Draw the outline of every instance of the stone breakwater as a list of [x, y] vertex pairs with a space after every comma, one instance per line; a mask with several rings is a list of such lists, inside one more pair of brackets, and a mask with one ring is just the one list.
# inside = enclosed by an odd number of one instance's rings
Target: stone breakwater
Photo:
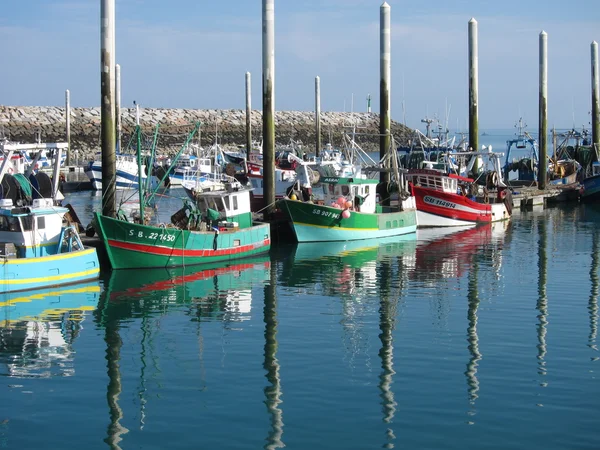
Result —
[[[201, 132], [193, 139], [206, 148], [215, 142], [216, 133], [220, 144], [228, 147], [245, 146], [246, 121], [245, 110], [210, 110], [142, 108], [140, 112], [140, 121], [144, 134], [151, 139], [157, 124], [160, 123], [158, 147], [162, 153], [173, 153], [179, 149], [196, 121], [201, 123]], [[25, 143], [36, 142], [38, 135], [42, 142], [57, 142], [66, 141], [66, 130], [65, 107], [32, 107], [0, 106], [0, 131], [10, 140]], [[321, 116], [322, 144], [330, 142], [338, 147], [343, 145], [343, 131], [354, 123], [358, 126], [356, 140], [366, 151], [379, 151], [379, 137], [375, 136], [379, 131], [379, 115], [372, 113], [323, 112]], [[100, 108], [71, 108], [71, 149], [79, 151], [79, 158], [89, 159], [94, 153], [100, 150]], [[276, 145], [289, 144], [291, 139], [303, 143], [303, 147], [312, 152], [315, 145], [314, 112], [292, 111], [277, 111], [275, 119]], [[135, 108], [122, 108], [122, 146], [126, 146], [135, 128]], [[392, 133], [398, 145], [406, 142], [413, 131], [399, 123], [392, 121]], [[253, 110], [252, 115], [252, 135], [254, 141], [260, 142], [262, 134], [262, 111]]]

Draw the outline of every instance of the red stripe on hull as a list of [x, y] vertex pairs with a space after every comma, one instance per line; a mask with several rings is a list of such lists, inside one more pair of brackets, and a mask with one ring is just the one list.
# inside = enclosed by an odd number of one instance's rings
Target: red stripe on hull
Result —
[[[162, 281], [155, 282], [138, 288], [129, 288], [119, 292], [111, 293], [110, 300], [118, 298], [123, 295], [135, 296], [147, 292], [152, 292], [158, 290], [165, 290], [171, 288], [176, 285], [181, 285], [185, 283], [207, 279], [235, 271], [243, 271], [254, 267], [258, 264], [246, 263], [248, 264], [237, 264], [221, 268], [211, 269], [188, 275], [178, 275], [172, 278]], [[265, 268], [270, 268], [270, 261], [260, 264]]]
[[196, 250], [154, 246], [137, 244], [113, 240], [108, 240], [108, 244], [112, 247], [133, 251], [148, 253], [154, 255], [174, 257], [210, 257], [221, 256], [244, 253], [253, 249], [259, 248], [270, 245], [270, 239], [266, 239], [256, 243], [243, 246], [215, 250], [209, 249]]
[[491, 206], [473, 201], [462, 195], [446, 193], [433, 189], [413, 186], [413, 191], [416, 201], [417, 210], [428, 213], [456, 220], [473, 223], [488, 223], [492, 221], [492, 217]]

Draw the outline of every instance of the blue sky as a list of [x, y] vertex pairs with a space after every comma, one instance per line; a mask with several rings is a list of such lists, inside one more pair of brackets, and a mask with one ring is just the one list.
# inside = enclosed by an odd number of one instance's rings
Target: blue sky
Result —
[[[590, 42], [600, 40], [600, 4], [590, 0], [505, 1], [469, 0], [412, 2], [389, 0], [392, 17], [392, 119], [420, 128], [420, 119], [426, 116], [448, 117], [449, 128], [466, 128], [468, 111], [467, 44], [469, 18], [475, 17], [479, 24], [480, 128], [509, 128], [522, 115], [533, 132], [537, 127], [538, 103], [538, 41], [541, 30], [548, 32], [549, 70], [549, 126], [579, 127], [590, 122], [591, 96]], [[244, 77], [247, 70], [252, 73], [253, 108], [261, 110], [261, 0], [116, 0], [116, 58], [122, 69], [122, 100], [124, 107], [136, 101], [146, 107], [217, 109], [245, 108]], [[314, 106], [314, 77], [321, 77], [322, 111], [350, 111], [353, 97], [355, 111], [366, 111], [366, 96], [371, 93], [373, 110], [378, 112], [379, 60], [379, 22], [380, 0], [275, 0], [276, 108], [280, 110], [312, 110]], [[69, 88], [73, 106], [98, 106], [100, 97], [100, 0], [4, 0], [0, 22], [0, 39], [3, 51], [3, 81], [0, 85], [0, 103], [10, 105], [64, 105], [64, 90]]]

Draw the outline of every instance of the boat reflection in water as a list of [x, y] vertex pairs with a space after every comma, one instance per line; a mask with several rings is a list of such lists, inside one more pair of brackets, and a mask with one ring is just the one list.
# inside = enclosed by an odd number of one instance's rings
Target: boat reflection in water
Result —
[[[504, 221], [475, 227], [468, 227], [455, 230], [428, 229], [419, 231], [419, 244], [416, 255], [416, 267], [413, 278], [437, 289], [445, 289], [440, 281], [445, 279], [449, 282], [461, 278], [465, 273], [467, 277], [467, 324], [466, 337], [469, 356], [464, 374], [466, 378], [468, 402], [467, 423], [473, 424], [476, 413], [476, 401], [479, 396], [480, 384], [477, 376], [479, 363], [483, 356], [479, 345], [478, 326], [478, 314], [481, 301], [480, 287], [485, 288], [485, 296], [491, 296], [499, 288], [500, 271], [503, 255], [502, 250], [508, 235], [509, 223]], [[438, 313], [445, 317], [448, 311]], [[437, 307], [443, 309], [443, 304]]]
[[270, 258], [265, 256], [241, 259], [234, 264], [225, 265], [221, 263], [201, 266], [191, 266], [163, 269], [118, 270], [112, 272], [107, 284], [108, 298], [113, 307], [131, 308], [134, 315], [170, 306], [193, 304], [197, 316], [213, 316], [218, 319], [235, 321], [244, 320], [251, 309], [251, 286], [269, 279]]
[[481, 253], [484, 264], [490, 264], [497, 275], [502, 262], [502, 255], [500, 251], [509, 234], [510, 222], [504, 221], [472, 227], [457, 227], [452, 229], [440, 228], [421, 229], [417, 230], [418, 244], [416, 255], [416, 267], [412, 278], [426, 283], [435, 285], [440, 279], [454, 279], [467, 273], [472, 266], [473, 255]]
[[[356, 300], [360, 300], [361, 296], [376, 292], [379, 286], [381, 278], [378, 273], [381, 269], [378, 263], [388, 258], [399, 258], [411, 261], [409, 265], [413, 265], [416, 245], [416, 233], [386, 238], [339, 242], [299, 243], [294, 246], [285, 247], [285, 251], [291, 255], [284, 263], [280, 281], [290, 287], [299, 287], [320, 294], [336, 296], [351, 296]], [[398, 281], [385, 279], [385, 283]]]
[[74, 372], [72, 344], [82, 330], [87, 312], [95, 310], [99, 299], [101, 285], [96, 281], [75, 285], [0, 294], [0, 364], [3, 368], [0, 374], [12, 377], [43, 377], [72, 376]]
[[[123, 342], [120, 331], [122, 327], [127, 327], [127, 319], [134, 317], [141, 318], [141, 370], [138, 391], [140, 409], [139, 416], [139, 428], [143, 429], [146, 417], [147, 389], [146, 359], [152, 352], [147, 348], [152, 340], [151, 333], [156, 324], [152, 324], [152, 315], [165, 313], [172, 308], [185, 307], [192, 319], [198, 322], [216, 320], [226, 323], [245, 320], [251, 311], [252, 287], [270, 280], [270, 259], [267, 255], [237, 260], [235, 264], [223, 265], [190, 266], [164, 269], [126, 270], [113, 271], [106, 283], [107, 287], [95, 314], [98, 326], [105, 331], [107, 370], [108, 379], [107, 392], [110, 420], [105, 441], [111, 449], [120, 449], [120, 443], [129, 430], [121, 424], [125, 415], [119, 401], [122, 390], [120, 361]], [[203, 349], [202, 336], [198, 328], [198, 341], [201, 363]]]
[[284, 260], [281, 281], [285, 286], [303, 289], [307, 292], [342, 298], [341, 322], [344, 333], [344, 346], [349, 354], [348, 362], [353, 368], [361, 356], [369, 366], [369, 330], [364, 325], [373, 310], [378, 310], [380, 348], [378, 352], [381, 369], [378, 382], [384, 427], [384, 448], [393, 448], [396, 437], [393, 427], [397, 404], [393, 391], [394, 363], [394, 332], [405, 295], [404, 290], [415, 264], [415, 254], [417, 247], [416, 233], [388, 238], [343, 242], [300, 243], [285, 250], [292, 256]]

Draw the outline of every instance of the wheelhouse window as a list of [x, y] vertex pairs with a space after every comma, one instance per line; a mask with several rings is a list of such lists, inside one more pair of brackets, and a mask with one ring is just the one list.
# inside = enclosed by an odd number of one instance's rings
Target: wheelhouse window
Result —
[[37, 227], [40, 231], [41, 230], [45, 229], [45, 217], [41, 216], [42, 217], [37, 217]]
[[24, 216], [20, 218], [22, 226], [22, 230], [25, 231], [32, 231], [33, 219], [31, 216]]
[[238, 210], [238, 197], [236, 196], [232, 196], [233, 202], [233, 210]]

